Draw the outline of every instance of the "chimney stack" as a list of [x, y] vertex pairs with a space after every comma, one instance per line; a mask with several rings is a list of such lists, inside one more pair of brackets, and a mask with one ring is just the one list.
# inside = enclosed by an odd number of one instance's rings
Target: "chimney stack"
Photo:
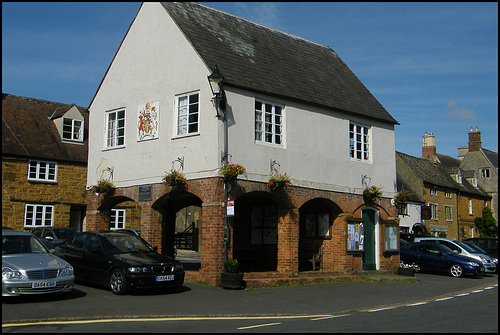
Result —
[[482, 147], [481, 138], [481, 133], [478, 129], [477, 126], [475, 130], [474, 131], [472, 127], [471, 128], [468, 134], [469, 136], [468, 151], [471, 152], [476, 151], [480, 151], [481, 147]]
[[435, 137], [432, 133], [428, 134], [427, 131], [423, 137], [422, 158], [428, 159], [429, 160], [434, 163], [440, 163], [436, 153]]
[[432, 133], [428, 134], [427, 131], [423, 137], [422, 157], [432, 156], [436, 156], [435, 136]]

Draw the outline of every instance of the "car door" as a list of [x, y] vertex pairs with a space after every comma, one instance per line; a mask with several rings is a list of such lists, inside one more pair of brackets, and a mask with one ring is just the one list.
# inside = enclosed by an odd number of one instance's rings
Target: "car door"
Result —
[[418, 246], [418, 263], [422, 270], [435, 272], [436, 271], [441, 272], [443, 268], [443, 255], [437, 246], [433, 242], [428, 244], [423, 244]]
[[75, 275], [77, 279], [85, 280], [85, 272], [82, 267], [82, 261], [81, 261], [83, 249], [86, 240], [89, 234], [85, 233], [74, 235], [65, 245], [64, 245], [57, 249], [60, 250], [60, 256], [72, 265], [74, 269]]
[[82, 271], [84, 271], [88, 280], [94, 283], [101, 284], [107, 284], [108, 280], [108, 274], [111, 267], [111, 262], [107, 258], [103, 247], [99, 235], [91, 234], [86, 241], [82, 254], [81, 263], [82, 267]]

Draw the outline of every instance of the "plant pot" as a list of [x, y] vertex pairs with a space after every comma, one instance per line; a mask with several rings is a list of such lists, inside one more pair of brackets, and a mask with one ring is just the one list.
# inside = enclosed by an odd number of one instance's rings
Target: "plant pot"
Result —
[[223, 288], [227, 288], [238, 289], [243, 288], [243, 273], [232, 273], [222, 272], [221, 275], [221, 285]]
[[404, 268], [398, 267], [398, 275], [400, 275], [414, 277], [415, 271], [415, 269], [411, 268]]

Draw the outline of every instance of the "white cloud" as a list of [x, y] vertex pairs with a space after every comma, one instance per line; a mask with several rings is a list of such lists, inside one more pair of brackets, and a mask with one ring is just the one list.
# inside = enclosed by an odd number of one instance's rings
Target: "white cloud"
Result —
[[448, 110], [447, 117], [451, 119], [472, 120], [476, 120], [478, 115], [474, 112], [466, 108], [461, 108], [457, 107], [456, 102], [452, 100], [451, 99], [448, 103], [447, 108]]

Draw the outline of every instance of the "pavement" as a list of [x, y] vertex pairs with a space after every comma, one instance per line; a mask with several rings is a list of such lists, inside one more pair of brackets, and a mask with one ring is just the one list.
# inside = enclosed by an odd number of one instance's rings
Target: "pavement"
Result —
[[[298, 273], [296, 276], [290, 276], [286, 274], [278, 274], [275, 272], [269, 272], [245, 273], [243, 279], [244, 279], [246, 288], [253, 288], [271, 286], [276, 286], [289, 284], [291, 285], [299, 283], [301, 284], [319, 282], [361, 279], [366, 278], [373, 281], [380, 282], [386, 282], [390, 281], [397, 282], [415, 282], [415, 277], [405, 276], [392, 274], [387, 271], [363, 271], [358, 274], [351, 274], [317, 271], [306, 271]], [[186, 281], [196, 281], [197, 271], [200, 267], [200, 261], [201, 257], [200, 253], [192, 250], [178, 249], [176, 259], [182, 263], [186, 272]]]

